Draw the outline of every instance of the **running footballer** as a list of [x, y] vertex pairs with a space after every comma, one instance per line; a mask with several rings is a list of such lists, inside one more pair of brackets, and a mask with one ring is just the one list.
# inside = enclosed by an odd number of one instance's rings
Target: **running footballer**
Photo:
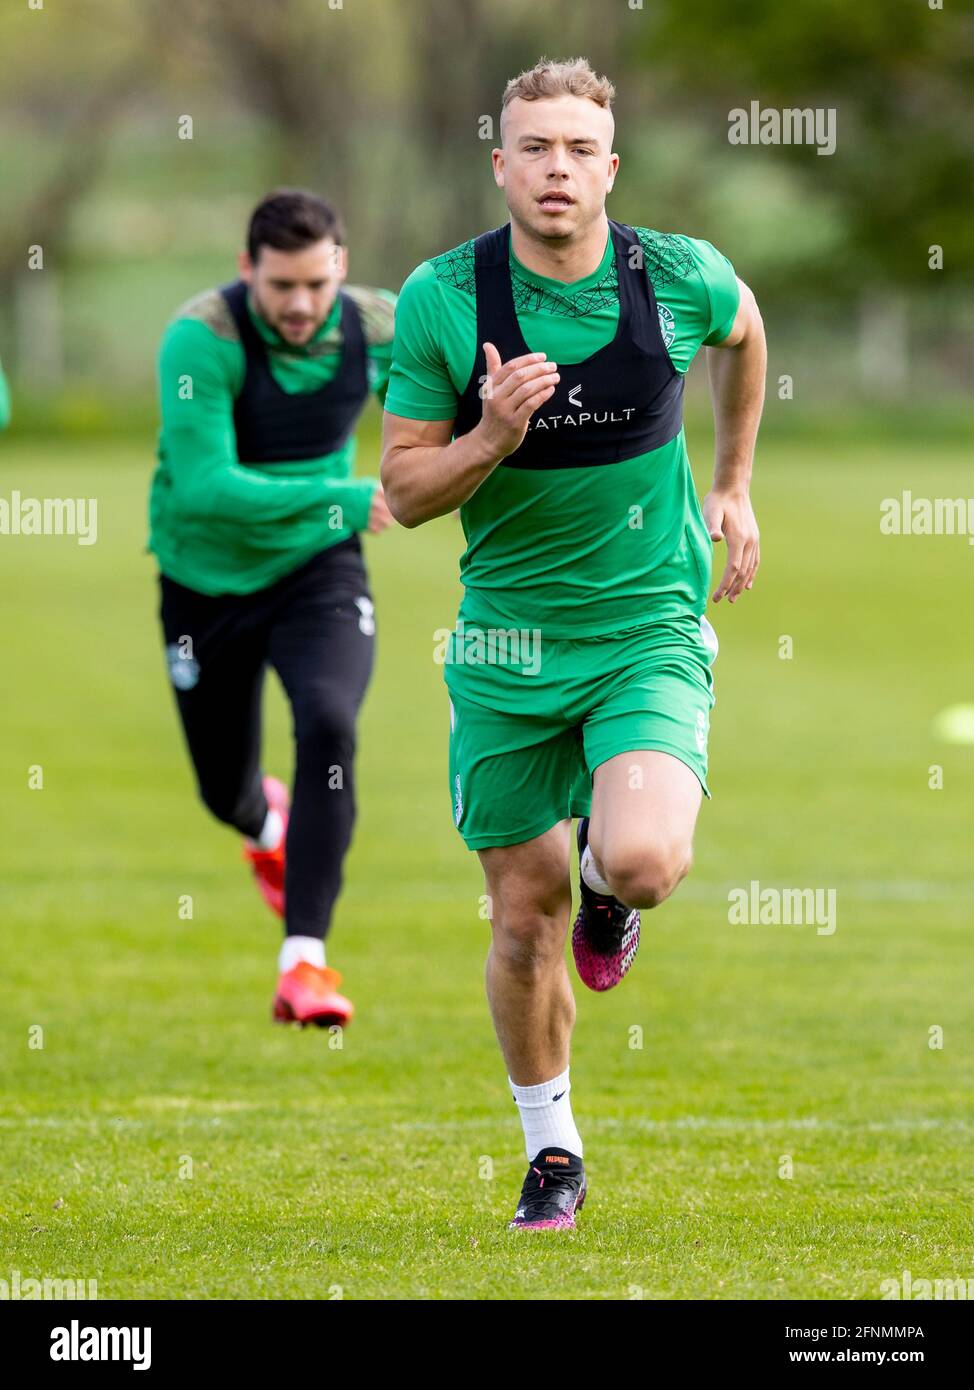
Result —
[[[487, 996], [522, 1125], [529, 1167], [511, 1226], [535, 1229], [572, 1227], [586, 1192], [582, 1142], [570, 1108], [569, 1049], [576, 1008], [563, 953], [571, 912], [570, 843], [575, 819], [582, 877], [571, 945], [579, 976], [594, 991], [617, 986], [630, 967], [639, 942], [640, 910], [662, 904], [689, 870], [695, 821], [707, 787], [707, 748], [717, 638], [705, 617], [714, 541], [726, 543], [727, 561], [713, 600], [733, 602], [754, 584], [760, 539], [749, 496], [751, 466], [763, 401], [766, 354], [762, 322], [752, 294], [709, 242], [609, 220], [604, 205], [620, 166], [613, 148], [613, 86], [582, 60], [540, 64], [507, 84], [492, 172], [507, 201], [510, 221], [418, 266], [399, 296], [391, 378], [385, 404], [382, 478], [392, 515], [409, 528], [459, 508], [466, 542], [460, 617], [444, 669], [450, 698], [449, 796], [456, 827], [484, 868], [492, 928]], [[715, 479], [701, 508], [694, 491], [681, 422], [684, 374], [701, 346], [707, 346], [716, 428]]]
[[[356, 720], [374, 665], [375, 617], [359, 536], [382, 531], [393, 522], [377, 478], [354, 476], [355, 426], [372, 390], [382, 399], [388, 382], [395, 297], [387, 291], [346, 285], [347, 251], [341, 220], [329, 203], [303, 190], [279, 190], [262, 200], [252, 214], [236, 281], [200, 294], [178, 311], [164, 334], [159, 363], [162, 427], [150, 505], [150, 547], [159, 562], [160, 613], [171, 684], [201, 798], [212, 815], [244, 836], [243, 850], [263, 899], [285, 923], [272, 1016], [278, 1021], [343, 1027], [354, 1011], [324, 955], [354, 824]], [[277, 671], [292, 709], [295, 749], [293, 791], [261, 769], [261, 697], [267, 667]]]

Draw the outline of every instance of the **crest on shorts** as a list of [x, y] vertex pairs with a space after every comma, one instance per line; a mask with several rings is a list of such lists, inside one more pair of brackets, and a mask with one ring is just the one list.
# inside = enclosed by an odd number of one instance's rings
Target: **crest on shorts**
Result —
[[200, 664], [195, 658], [184, 653], [181, 643], [168, 644], [166, 651], [167, 664], [171, 683], [177, 690], [188, 691], [196, 686], [200, 677]]
[[355, 604], [359, 611], [358, 625], [361, 632], [366, 635], [375, 635], [374, 605], [371, 599], [366, 596], [360, 596], [355, 598]]

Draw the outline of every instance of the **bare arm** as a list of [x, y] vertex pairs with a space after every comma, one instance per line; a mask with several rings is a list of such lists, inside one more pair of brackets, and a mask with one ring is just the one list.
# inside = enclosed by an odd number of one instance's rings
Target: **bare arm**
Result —
[[451, 443], [453, 421], [416, 421], [386, 412], [383, 417], [383, 438], [380, 474], [387, 502], [393, 515], [403, 526], [412, 528], [453, 510], [469, 498], [497, 464], [485, 451], [482, 438], [476, 428]]
[[537, 352], [501, 364], [497, 350], [488, 342], [485, 346], [487, 376], [483, 390], [483, 417], [475, 428], [451, 442], [453, 421], [416, 421], [384, 412], [381, 476], [386, 500], [394, 518], [408, 529], [450, 512], [468, 499], [499, 463], [519, 446], [526, 433], [531, 414], [552, 394], [558, 378], [556, 365]]
[[752, 291], [739, 279], [740, 303], [731, 332], [722, 342], [706, 350], [715, 423], [715, 468], [713, 485], [704, 502], [704, 515], [712, 541], [726, 540], [728, 553], [724, 573], [713, 596], [715, 603], [726, 594], [731, 604], [746, 589], [750, 589], [760, 562], [759, 533], [749, 495], [754, 449], [763, 407], [767, 356], [763, 323]]

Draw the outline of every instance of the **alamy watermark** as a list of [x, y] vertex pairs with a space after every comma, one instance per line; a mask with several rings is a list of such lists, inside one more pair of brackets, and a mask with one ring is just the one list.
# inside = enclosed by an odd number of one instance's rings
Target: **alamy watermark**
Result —
[[885, 535], [966, 535], [970, 544], [974, 544], [974, 498], [915, 497], [910, 490], [904, 490], [900, 497], [885, 498], [880, 503], [880, 532]]
[[50, 1360], [55, 1361], [118, 1361], [131, 1362], [134, 1371], [148, 1370], [151, 1366], [151, 1326], [98, 1326], [82, 1325], [78, 1319], [72, 1319], [68, 1325], [55, 1327], [51, 1331]]
[[728, 142], [737, 145], [815, 145], [818, 155], [832, 155], [836, 148], [836, 108], [762, 108], [758, 100], [752, 100], [747, 108], [735, 108], [728, 112]]
[[74, 535], [79, 545], [91, 545], [97, 541], [97, 498], [40, 498], [23, 496], [19, 490], [12, 490], [9, 499], [0, 496], [0, 535]]
[[19, 1269], [12, 1269], [9, 1279], [0, 1278], [0, 1301], [63, 1300], [98, 1300], [97, 1279], [77, 1279], [58, 1276], [24, 1277]]
[[910, 1270], [904, 1270], [900, 1278], [887, 1278], [880, 1283], [880, 1296], [882, 1300], [957, 1300], [969, 1301], [974, 1300], [974, 1277], [957, 1277], [950, 1279], [914, 1279]]
[[728, 921], [733, 925], [815, 925], [819, 935], [832, 935], [836, 929], [836, 890], [832, 888], [789, 888], [761, 887], [760, 881], [752, 880], [748, 887], [732, 888], [728, 893]]
[[437, 629], [434, 633], [434, 663], [441, 665], [505, 665], [520, 666], [522, 675], [537, 675], [541, 667], [541, 629], [496, 628], [466, 627], [463, 619], [458, 619], [455, 629]]

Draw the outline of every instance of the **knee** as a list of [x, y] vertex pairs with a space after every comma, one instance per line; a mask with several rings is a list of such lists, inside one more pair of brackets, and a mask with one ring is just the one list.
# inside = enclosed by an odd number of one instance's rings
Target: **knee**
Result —
[[658, 843], [647, 847], [626, 849], [615, 854], [611, 852], [605, 857], [604, 866], [605, 878], [617, 898], [629, 907], [650, 909], [658, 906], [669, 897], [689, 871], [692, 861], [692, 848], [684, 843], [665, 844]]
[[295, 711], [295, 737], [298, 744], [307, 749], [339, 749], [343, 753], [349, 753], [354, 749], [355, 735], [355, 714], [344, 703], [325, 698], [316, 698]]
[[495, 907], [492, 925], [493, 933], [492, 954], [514, 973], [529, 978], [544, 974], [559, 960], [563, 959], [565, 937], [567, 932], [567, 913], [552, 914], [541, 911], [524, 911], [510, 915]]

